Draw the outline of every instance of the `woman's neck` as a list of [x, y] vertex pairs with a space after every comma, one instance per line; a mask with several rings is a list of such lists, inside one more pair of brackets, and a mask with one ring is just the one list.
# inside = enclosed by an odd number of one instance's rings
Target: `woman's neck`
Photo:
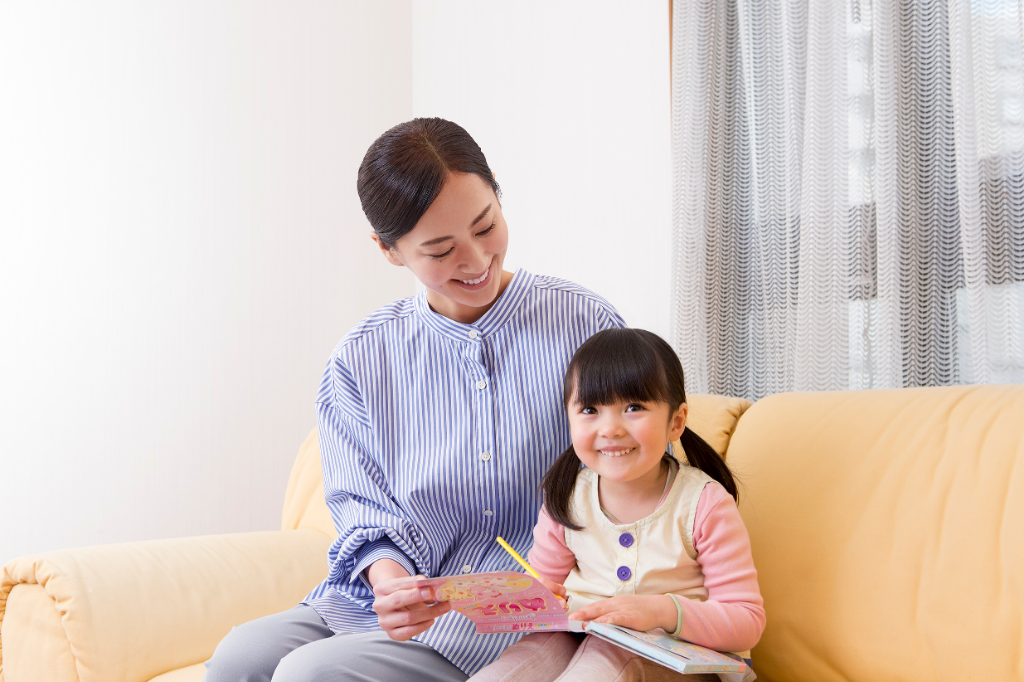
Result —
[[628, 524], [648, 516], [656, 510], [664, 494], [670, 470], [668, 462], [662, 457], [659, 465], [640, 478], [626, 482], [618, 482], [599, 477], [598, 492], [601, 508], [605, 510], [621, 524]]

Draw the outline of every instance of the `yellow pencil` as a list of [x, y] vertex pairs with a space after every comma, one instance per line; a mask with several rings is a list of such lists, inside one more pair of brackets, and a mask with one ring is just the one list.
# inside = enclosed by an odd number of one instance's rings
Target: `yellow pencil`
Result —
[[540, 578], [541, 576], [516, 552], [502, 537], [497, 537], [496, 540], [529, 574], [535, 578]]

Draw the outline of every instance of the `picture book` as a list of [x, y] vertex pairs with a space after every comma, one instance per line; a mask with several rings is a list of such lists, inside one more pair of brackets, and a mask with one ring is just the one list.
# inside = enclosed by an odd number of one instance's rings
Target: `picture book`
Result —
[[587, 632], [681, 673], [744, 673], [747, 665], [741, 659], [674, 638], [660, 631], [642, 632], [619, 626], [594, 622], [583, 623], [569, 620], [561, 601], [537, 579], [519, 572], [502, 571], [435, 578], [407, 578], [401, 588], [426, 586], [434, 589], [437, 600], [450, 602], [453, 609], [475, 623], [477, 633], [568, 631]]
[[642, 632], [619, 626], [604, 623], [590, 622], [583, 628], [586, 632], [636, 653], [657, 663], [682, 673], [746, 673], [747, 666], [738, 656], [725, 654], [697, 645], [677, 639], [660, 631]]
[[537, 579], [519, 572], [503, 571], [427, 579], [421, 578], [407, 578], [408, 586], [425, 586], [434, 588], [437, 600], [450, 602], [453, 609], [474, 622], [478, 633], [553, 631], [564, 631], [572, 629], [564, 609], [559, 599]]

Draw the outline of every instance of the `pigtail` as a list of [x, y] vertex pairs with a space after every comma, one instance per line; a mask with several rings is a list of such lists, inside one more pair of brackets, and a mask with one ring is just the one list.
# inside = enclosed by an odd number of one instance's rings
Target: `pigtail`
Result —
[[731, 472], [724, 459], [704, 440], [690, 429], [685, 428], [679, 439], [690, 465], [701, 470], [723, 486], [728, 493], [738, 502], [738, 492], [736, 484]]
[[572, 515], [571, 502], [576, 483], [582, 464], [571, 444], [557, 459], [542, 479], [541, 486], [544, 498], [544, 507], [549, 516], [556, 522], [567, 528], [579, 532], [584, 527], [577, 524]]

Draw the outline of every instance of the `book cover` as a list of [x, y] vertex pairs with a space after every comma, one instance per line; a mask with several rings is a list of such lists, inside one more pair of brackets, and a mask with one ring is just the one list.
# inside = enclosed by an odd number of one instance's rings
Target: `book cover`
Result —
[[474, 622], [478, 633], [561, 631], [573, 629], [561, 603], [556, 596], [539, 581], [528, 575], [509, 571], [493, 572], [427, 579], [421, 578], [410, 578], [404, 581], [410, 587], [428, 586], [434, 588], [438, 601], [449, 601], [454, 609]]

